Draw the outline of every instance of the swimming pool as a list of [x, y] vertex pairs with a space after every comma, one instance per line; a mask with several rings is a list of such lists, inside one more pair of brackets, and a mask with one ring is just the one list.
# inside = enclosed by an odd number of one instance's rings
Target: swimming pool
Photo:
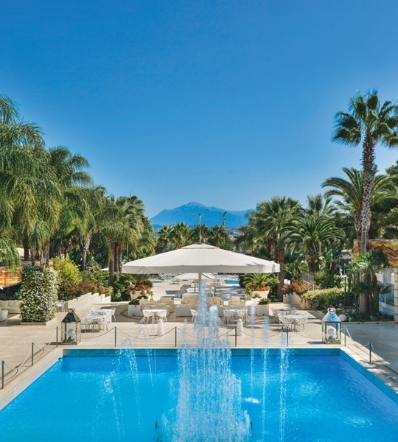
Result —
[[234, 279], [227, 279], [223, 281], [226, 283], [224, 284], [233, 285], [239, 285], [239, 281]]
[[[117, 357], [105, 356], [63, 357], [25, 391], [0, 412], [0, 439], [6, 441], [66, 441], [76, 437], [83, 440], [108, 441], [173, 441], [173, 424], [176, 413], [177, 381], [177, 353], [173, 351], [147, 351], [134, 353], [127, 349]], [[232, 353], [231, 370], [241, 383], [243, 403], [241, 408], [249, 414], [252, 425], [250, 441], [274, 440], [299, 441], [332, 441], [353, 439], [362, 441], [389, 440], [398, 433], [398, 403], [384, 393], [342, 357], [336, 354], [311, 356], [296, 354], [281, 355], [276, 349], [265, 354], [256, 350], [245, 355]]]

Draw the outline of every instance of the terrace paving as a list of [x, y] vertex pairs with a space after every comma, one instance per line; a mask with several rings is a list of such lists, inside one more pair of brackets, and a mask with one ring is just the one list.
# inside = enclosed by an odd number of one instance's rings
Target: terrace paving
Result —
[[[157, 324], [140, 324], [141, 317], [127, 317], [127, 302], [99, 304], [97, 308], [116, 307], [116, 322], [109, 324], [108, 331], [83, 331], [81, 343], [76, 348], [112, 348], [116, 347], [168, 348], [178, 346], [196, 341], [194, 327], [190, 318], [170, 316], [164, 324], [165, 335], [157, 336]], [[8, 320], [0, 323], [0, 361], [5, 361], [6, 383], [15, 384], [19, 377], [23, 378], [51, 353], [58, 354], [59, 350], [69, 346], [55, 346], [56, 327], [60, 327], [66, 312], [58, 312], [55, 318], [46, 325], [21, 326], [19, 315], [11, 315]], [[350, 336], [346, 341], [346, 350], [362, 364], [374, 372], [393, 388], [398, 391], [398, 364], [394, 366], [398, 361], [398, 324], [392, 323], [346, 323]], [[301, 347], [324, 348], [329, 346], [321, 343], [321, 313], [314, 311], [307, 311], [309, 319], [305, 330], [289, 332], [288, 338], [286, 332], [281, 332], [280, 325], [274, 324], [272, 319], [269, 325], [268, 338], [264, 338], [264, 318], [257, 318], [254, 324], [244, 324], [243, 334], [236, 336], [235, 325], [221, 325], [219, 330], [220, 336], [228, 339], [232, 347], [248, 348], [253, 347], [279, 347], [285, 343], [287, 338], [289, 347]], [[369, 350], [363, 346], [370, 342], [373, 344], [372, 364], [368, 364]], [[155, 299], [164, 293], [164, 287], [155, 287]], [[76, 311], [81, 318], [88, 313], [89, 308]], [[32, 343], [34, 343], [34, 366], [32, 369]], [[19, 365], [18, 372], [9, 370]], [[0, 399], [6, 391], [0, 390]], [[276, 307], [281, 308], [284, 304], [278, 303]]]

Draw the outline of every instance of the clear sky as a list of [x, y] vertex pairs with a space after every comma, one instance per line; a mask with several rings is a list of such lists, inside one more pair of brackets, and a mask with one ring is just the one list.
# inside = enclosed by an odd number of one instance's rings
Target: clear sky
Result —
[[[35, 122], [44, 129], [47, 146], [64, 145], [88, 158], [94, 180], [115, 195], [135, 194], [144, 201], [148, 216], [193, 201], [230, 210], [253, 209], [257, 203], [277, 195], [286, 195], [304, 202], [307, 194], [313, 195], [321, 191], [320, 184], [330, 176], [342, 176], [342, 167], [360, 167], [361, 149], [331, 143], [335, 112], [347, 109], [348, 100], [358, 92], [378, 88], [382, 100], [398, 99], [398, 2], [394, 0], [320, 0], [226, 1], [130, 0], [0, 0], [0, 92], [16, 101], [25, 120]], [[382, 170], [396, 162], [398, 151], [378, 147], [376, 162]]]

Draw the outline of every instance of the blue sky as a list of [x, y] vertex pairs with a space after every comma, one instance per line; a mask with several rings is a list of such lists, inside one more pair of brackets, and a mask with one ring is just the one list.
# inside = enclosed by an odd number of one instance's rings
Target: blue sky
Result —
[[[195, 1], [14, 0], [1, 2], [0, 92], [16, 101], [25, 120], [35, 122], [44, 129], [47, 146], [64, 145], [88, 158], [94, 180], [115, 195], [135, 194], [143, 200], [149, 215], [193, 201], [230, 210], [253, 209], [257, 203], [277, 195], [286, 195], [304, 202], [306, 197], [321, 192], [320, 184], [329, 176], [342, 176], [342, 167], [360, 167], [361, 149], [331, 143], [335, 112], [347, 109], [348, 100], [358, 92], [377, 88], [383, 100], [398, 99], [398, 56], [396, 51], [398, 2], [355, 0]], [[382, 170], [396, 162], [398, 151], [378, 147], [376, 161]]]

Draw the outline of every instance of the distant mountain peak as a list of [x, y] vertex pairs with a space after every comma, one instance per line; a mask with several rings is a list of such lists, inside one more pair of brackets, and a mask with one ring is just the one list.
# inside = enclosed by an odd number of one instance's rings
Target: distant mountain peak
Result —
[[151, 219], [152, 224], [160, 225], [164, 224], [173, 225], [182, 222], [187, 224], [192, 227], [193, 227], [199, 224], [199, 214], [202, 215], [201, 220], [203, 224], [209, 227], [213, 227], [215, 225], [221, 225], [223, 221], [222, 212], [226, 212], [225, 225], [228, 228], [236, 228], [247, 224], [247, 219], [245, 215], [249, 210], [237, 211], [230, 211], [215, 207], [209, 207], [197, 202], [191, 202], [173, 209], [163, 210]]
[[203, 205], [203, 204], [195, 202], [190, 202], [184, 205], [179, 207], [189, 206], [202, 207], [207, 207]]

